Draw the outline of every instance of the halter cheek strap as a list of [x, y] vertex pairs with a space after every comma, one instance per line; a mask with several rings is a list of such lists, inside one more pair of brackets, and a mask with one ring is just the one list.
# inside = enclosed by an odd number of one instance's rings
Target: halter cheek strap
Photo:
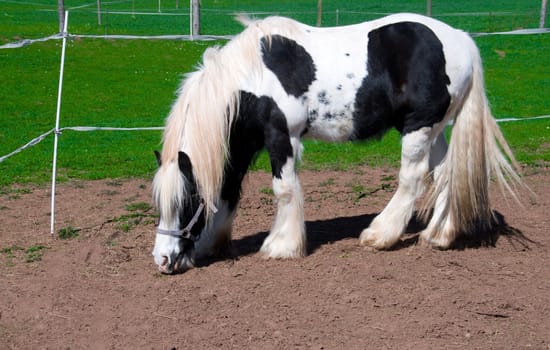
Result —
[[[156, 232], [157, 234], [166, 235], [178, 238], [182, 238], [190, 240], [194, 242], [198, 241], [201, 236], [196, 236], [191, 233], [192, 228], [197, 222], [201, 214], [204, 209], [205, 205], [202, 200], [197, 210], [192, 218], [184, 229], [180, 230], [169, 230], [161, 229], [157, 227]], [[214, 214], [217, 212], [217, 208], [213, 204], [210, 208]]]

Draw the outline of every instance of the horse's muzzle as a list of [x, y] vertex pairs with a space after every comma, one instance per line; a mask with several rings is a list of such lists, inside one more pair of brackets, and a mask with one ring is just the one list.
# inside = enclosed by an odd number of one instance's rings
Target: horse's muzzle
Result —
[[182, 273], [194, 267], [194, 259], [187, 254], [182, 253], [175, 258], [172, 263], [167, 256], [162, 257], [162, 261], [158, 268], [161, 273], [166, 274], [175, 274]]
[[170, 265], [168, 257], [164, 256], [162, 262], [158, 267], [159, 271], [162, 273], [167, 274], [171, 274], [173, 270], [172, 269]]

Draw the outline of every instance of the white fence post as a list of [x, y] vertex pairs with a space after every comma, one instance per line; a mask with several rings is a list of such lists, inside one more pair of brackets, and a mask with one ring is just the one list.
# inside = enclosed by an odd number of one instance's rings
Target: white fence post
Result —
[[545, 28], [546, 19], [547, 13], [547, 0], [542, 0], [541, 7], [540, 17], [539, 28]]
[[191, 28], [192, 30], [191, 34], [192, 36], [199, 35], [200, 33], [200, 1], [198, 0], [191, 0], [192, 8], [192, 24]]
[[97, 0], [97, 11], [98, 25], [101, 26], [102, 22], [101, 5], [101, 0]]
[[52, 182], [51, 205], [51, 212], [50, 233], [53, 237], [55, 222], [55, 195], [56, 187], [57, 153], [59, 132], [60, 116], [61, 104], [64, 68], [65, 54], [67, 36], [68, 20], [68, 11], [65, 11], [65, 16], [63, 32], [63, 37], [61, 58], [58, 93], [57, 103], [56, 118], [54, 137], [54, 150], [53, 154], [52, 175]]
[[58, 5], [58, 9], [59, 30], [60, 34], [62, 32], [64, 27], [65, 13], [64, 0], [59, 0], [57, 1]]

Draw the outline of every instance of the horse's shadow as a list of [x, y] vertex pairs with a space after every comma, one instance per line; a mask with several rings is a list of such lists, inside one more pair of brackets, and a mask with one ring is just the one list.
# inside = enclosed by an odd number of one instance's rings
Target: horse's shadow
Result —
[[[376, 214], [366, 214], [352, 217], [341, 217], [324, 220], [310, 221], [306, 221], [306, 230], [308, 239], [307, 254], [311, 254], [324, 245], [350, 238], [358, 238], [362, 230], [369, 225], [372, 220], [376, 217]], [[270, 232], [263, 231], [233, 241], [233, 246], [238, 256], [245, 256], [258, 252], [264, 240]]]
[[[364, 228], [368, 227], [378, 213], [372, 213], [356, 216], [332, 218], [333, 219], [310, 221], [306, 221], [306, 230], [308, 238], [307, 255], [312, 254], [324, 245], [352, 238], [357, 239]], [[478, 232], [474, 235], [467, 236], [463, 235], [456, 240], [450, 249], [461, 250], [470, 248], [493, 247], [501, 237], [506, 237], [516, 248], [521, 250], [530, 249], [531, 244], [536, 245], [540, 244], [525, 236], [522, 231], [509, 225], [498, 211], [494, 211], [493, 231]], [[230, 254], [200, 262], [202, 266], [206, 266], [214, 262], [231, 258], [235, 259], [257, 253], [269, 232], [264, 231], [233, 240]], [[410, 221], [402, 238], [391, 250], [400, 250], [417, 244], [419, 240], [418, 233], [426, 227], [424, 221], [415, 213]]]

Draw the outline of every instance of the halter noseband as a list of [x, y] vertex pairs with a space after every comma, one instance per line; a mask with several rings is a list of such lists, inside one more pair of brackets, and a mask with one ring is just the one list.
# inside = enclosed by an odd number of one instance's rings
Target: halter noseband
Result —
[[[157, 227], [156, 232], [157, 234], [166, 235], [178, 238], [188, 239], [194, 242], [199, 241], [200, 235], [196, 236], [191, 233], [192, 228], [197, 222], [205, 206], [204, 201], [201, 200], [201, 202], [194, 215], [185, 228], [180, 230], [169, 230], [161, 229]], [[210, 208], [214, 214], [217, 212], [217, 208], [211, 204]]]

